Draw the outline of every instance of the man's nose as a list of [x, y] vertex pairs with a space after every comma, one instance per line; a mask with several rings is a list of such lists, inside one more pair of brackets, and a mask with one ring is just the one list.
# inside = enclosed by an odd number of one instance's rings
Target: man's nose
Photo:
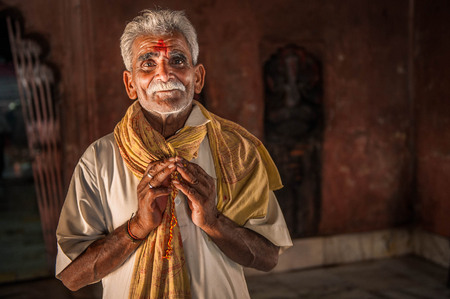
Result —
[[170, 73], [170, 69], [166, 62], [162, 62], [160, 63], [159, 63], [156, 72], [157, 70], [156, 76], [157, 74], [157, 78], [164, 82], [167, 82], [169, 79]]

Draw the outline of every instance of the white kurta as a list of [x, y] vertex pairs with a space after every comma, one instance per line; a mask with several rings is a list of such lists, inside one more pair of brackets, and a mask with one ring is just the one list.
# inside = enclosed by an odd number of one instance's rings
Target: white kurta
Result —
[[[94, 241], [107, 235], [126, 222], [139, 206], [136, 192], [139, 180], [127, 167], [121, 156], [112, 133], [93, 143], [82, 156], [75, 169], [61, 214], [57, 231], [58, 249], [56, 268], [56, 276]], [[192, 298], [249, 298], [242, 266], [229, 259], [202, 230], [191, 221], [185, 196], [180, 191], [175, 200], [177, 218], [180, 229], [191, 285]], [[293, 245], [275, 195], [271, 191], [267, 216], [260, 219], [251, 219], [244, 226], [262, 235], [276, 245], [284, 249]], [[133, 253], [118, 269], [103, 278], [103, 299], [127, 298], [134, 268], [135, 254]], [[213, 160], [207, 136], [200, 145], [197, 159], [190, 161], [199, 164], [211, 177], [216, 178]], [[196, 105], [185, 124], [192, 126], [200, 125], [208, 121]]]

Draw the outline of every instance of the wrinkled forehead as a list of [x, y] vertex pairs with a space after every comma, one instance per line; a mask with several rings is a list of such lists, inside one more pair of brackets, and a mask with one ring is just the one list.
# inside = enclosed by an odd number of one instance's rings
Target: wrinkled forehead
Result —
[[177, 53], [184, 54], [191, 62], [192, 60], [190, 49], [188, 44], [184, 36], [181, 33], [175, 32], [169, 35], [142, 35], [138, 37], [134, 40], [133, 47], [133, 54], [134, 60], [138, 59], [143, 55], [147, 55], [152, 54], [155, 56], [164, 55], [168, 56], [172, 53]]

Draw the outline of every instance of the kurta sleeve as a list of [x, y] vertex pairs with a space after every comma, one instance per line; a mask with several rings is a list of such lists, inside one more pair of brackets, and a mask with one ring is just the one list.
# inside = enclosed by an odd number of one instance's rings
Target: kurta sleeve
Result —
[[274, 244], [280, 247], [280, 253], [293, 245], [285, 220], [275, 195], [273, 191], [269, 191], [269, 200], [267, 212], [265, 218], [252, 219], [248, 220], [244, 227], [256, 232], [263, 236]]
[[85, 153], [75, 168], [63, 207], [61, 212], [58, 226], [56, 231], [58, 247], [58, 254], [56, 264], [56, 273], [57, 277], [62, 270], [73, 260], [79, 255], [86, 250], [89, 245], [96, 240], [104, 237], [107, 233], [104, 212], [102, 207], [99, 189], [97, 185], [96, 164], [94, 149], [90, 148]]

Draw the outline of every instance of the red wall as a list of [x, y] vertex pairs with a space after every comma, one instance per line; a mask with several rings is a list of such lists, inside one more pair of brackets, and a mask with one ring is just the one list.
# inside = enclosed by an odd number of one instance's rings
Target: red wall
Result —
[[415, 56], [414, 82], [415, 90], [417, 137], [417, 183], [418, 199], [417, 203], [418, 217], [421, 225], [428, 230], [435, 232], [444, 236], [450, 237], [450, 200], [449, 196], [450, 190], [450, 38], [450, 1], [425, 1], [417, 1], [416, 11]]
[[[332, 234], [380, 229], [411, 223], [418, 214], [425, 228], [450, 237], [449, 227], [444, 220], [450, 209], [445, 200], [449, 170], [449, 103], [445, 97], [450, 91], [445, 83], [449, 81], [448, 69], [438, 68], [450, 60], [449, 41], [442, 38], [449, 31], [448, 6], [446, 0], [434, 1], [444, 7], [434, 7], [425, 1], [362, 1], [358, 0], [322, 1], [291, 0], [278, 2], [250, 0], [211, 1], [197, 0], [189, 2], [174, 0], [157, 2], [160, 6], [185, 10], [199, 32], [200, 58], [207, 70], [206, 103], [212, 111], [240, 123], [262, 138], [264, 116], [262, 70], [263, 63], [280, 47], [293, 43], [303, 47], [323, 62], [325, 126], [322, 160], [322, 186], [320, 234]], [[142, 9], [156, 4], [145, 1], [85, 1], [27, 0], [3, 0], [5, 4], [17, 6], [25, 16], [26, 30], [39, 32], [49, 40], [51, 48], [50, 58], [61, 70], [60, 94], [63, 123], [65, 182], [69, 179], [76, 161], [89, 143], [112, 130], [130, 103], [123, 89], [122, 80], [123, 63], [120, 56], [119, 39], [125, 24]], [[410, 3], [416, 3], [412, 14]]]

